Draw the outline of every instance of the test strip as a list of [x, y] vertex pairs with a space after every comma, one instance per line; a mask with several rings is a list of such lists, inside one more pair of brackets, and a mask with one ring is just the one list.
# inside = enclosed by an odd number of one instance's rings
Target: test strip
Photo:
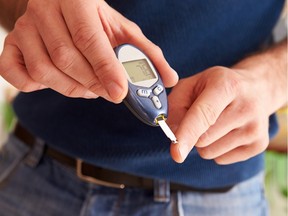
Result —
[[171, 141], [171, 142], [175, 144], [178, 143], [177, 139], [173, 132], [172, 132], [170, 128], [167, 124], [165, 120], [164, 119], [162, 120], [158, 120], [157, 122], [161, 128], [162, 130], [165, 134]]

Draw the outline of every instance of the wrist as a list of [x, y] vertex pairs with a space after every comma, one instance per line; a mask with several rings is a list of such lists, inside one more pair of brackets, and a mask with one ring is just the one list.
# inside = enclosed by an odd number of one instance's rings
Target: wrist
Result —
[[271, 114], [287, 104], [287, 44], [285, 40], [279, 44], [275, 46], [264, 52], [253, 55], [244, 59], [232, 67], [239, 71], [240, 69], [240, 73], [252, 80], [252, 84], [256, 86], [257, 89], [259, 89], [259, 97], [262, 97], [265, 101], [266, 107], [268, 114]]

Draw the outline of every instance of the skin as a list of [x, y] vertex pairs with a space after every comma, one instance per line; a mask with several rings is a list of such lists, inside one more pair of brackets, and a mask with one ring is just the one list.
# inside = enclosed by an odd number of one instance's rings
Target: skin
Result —
[[[145, 37], [137, 25], [124, 17], [101, 0], [56, 0], [50, 1], [30, 0], [26, 10], [26, 1], [8, 1], [0, 0], [1, 7], [13, 12], [10, 19], [2, 17], [2, 25], [8, 29], [12, 29], [11, 23], [15, 20], [16, 24], [5, 40], [3, 53], [0, 58], [0, 72], [1, 76], [21, 91], [29, 92], [45, 88], [51, 88], [66, 96], [73, 97], [96, 98], [100, 96], [115, 103], [120, 103], [127, 93], [127, 82], [122, 66], [115, 57], [113, 48], [123, 43], [130, 43], [140, 48], [148, 55], [159, 71], [166, 87], [171, 87], [177, 83], [178, 77], [176, 73], [167, 63], [160, 49]], [[196, 147], [201, 157], [209, 160], [214, 159], [217, 164], [230, 164], [248, 159], [264, 151], [269, 143], [268, 130], [268, 116], [287, 103], [287, 40], [265, 51], [246, 58], [230, 68], [218, 67], [210, 68], [196, 75], [180, 80], [169, 96], [169, 116], [168, 123], [178, 138], [178, 144], [171, 144], [171, 156], [177, 163], [182, 163], [192, 149]]]
[[17, 20], [14, 28], [8, 35], [4, 44], [4, 49], [0, 59], [0, 70], [1, 76], [21, 91], [29, 92], [45, 88], [50, 88], [68, 97], [96, 98], [100, 96], [114, 103], [120, 103], [126, 95], [128, 90], [127, 81], [123, 66], [119, 63], [112, 48], [124, 43], [130, 43], [142, 49], [151, 59], [159, 71], [164, 83], [167, 87], [175, 85], [178, 79], [176, 72], [170, 67], [159, 48], [145, 37], [138, 26], [124, 17], [101, 0], [57, 0], [50, 1], [30, 0], [24, 13]]
[[178, 140], [178, 144], [171, 144], [171, 155], [176, 162], [182, 163], [193, 148], [196, 147], [201, 157], [205, 159], [214, 159], [217, 164], [230, 164], [246, 160], [264, 151], [267, 147], [269, 143], [268, 131], [269, 123], [268, 117], [281, 107], [287, 104], [287, 44], [286, 40], [266, 51], [247, 58], [241, 61], [231, 68], [221, 67], [212, 67], [194, 76], [181, 80], [180, 81], [169, 96], [169, 116], [168, 123], [174, 131]]

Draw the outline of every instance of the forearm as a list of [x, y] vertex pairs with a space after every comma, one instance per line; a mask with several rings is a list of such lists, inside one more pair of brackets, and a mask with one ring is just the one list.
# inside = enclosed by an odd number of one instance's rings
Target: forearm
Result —
[[266, 86], [267, 91], [262, 94], [266, 94], [269, 108], [269, 112], [270, 114], [274, 112], [278, 109], [286, 105], [287, 105], [287, 37], [286, 39], [267, 50], [263, 52], [257, 54], [246, 58], [234, 66], [234, 68], [239, 69], [244, 69], [250, 73], [249, 76], [254, 76], [256, 81], [257, 79], [263, 82], [257, 82]]
[[24, 12], [26, 8], [28, 0], [0, 0], [0, 25], [6, 29], [6, 30], [11, 31], [13, 28], [16, 21]]

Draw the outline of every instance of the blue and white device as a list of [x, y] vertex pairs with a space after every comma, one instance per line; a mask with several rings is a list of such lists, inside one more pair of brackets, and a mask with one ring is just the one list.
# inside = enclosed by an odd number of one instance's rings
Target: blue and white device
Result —
[[134, 46], [129, 44], [123, 44], [115, 49], [116, 56], [123, 65], [125, 69], [128, 81], [128, 93], [124, 101], [127, 107], [131, 110], [133, 114], [143, 122], [149, 125], [154, 126], [159, 126], [158, 120], [166, 120], [168, 111], [167, 95], [162, 81], [159, 74], [154, 66], [148, 57], [140, 50]]

